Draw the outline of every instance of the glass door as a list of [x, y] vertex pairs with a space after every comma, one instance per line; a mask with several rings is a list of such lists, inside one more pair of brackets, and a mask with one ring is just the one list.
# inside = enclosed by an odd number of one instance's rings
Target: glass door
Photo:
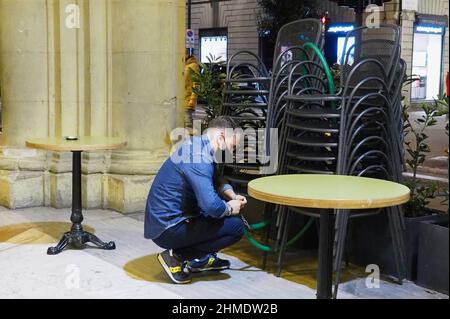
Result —
[[411, 96], [412, 100], [433, 100], [439, 96], [441, 92], [442, 74], [443, 38], [444, 28], [440, 26], [432, 26], [416, 25], [414, 32], [412, 74], [420, 79], [412, 83]]

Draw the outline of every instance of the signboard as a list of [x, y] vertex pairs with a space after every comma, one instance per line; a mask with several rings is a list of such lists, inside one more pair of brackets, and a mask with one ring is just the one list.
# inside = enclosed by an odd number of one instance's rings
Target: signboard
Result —
[[195, 38], [194, 34], [194, 30], [192, 29], [187, 29], [186, 32], [186, 48], [194, 48]]
[[215, 62], [227, 62], [227, 44], [228, 40], [227, 36], [218, 35], [220, 36], [202, 36], [200, 40], [201, 40], [200, 46], [201, 56], [201, 63], [209, 63], [208, 57], [211, 57], [215, 59]]
[[415, 24], [418, 25], [436, 26], [437, 27], [441, 26], [445, 29], [448, 25], [448, 17], [446, 16], [442, 16], [426, 14], [416, 14], [416, 19]]
[[328, 26], [327, 32], [332, 33], [346, 33], [355, 29], [353, 24], [347, 24], [341, 23], [343, 24], [333, 24]]
[[415, 28], [415, 32], [418, 33], [438, 34], [442, 35], [445, 31], [444, 27], [443, 26], [429, 25], [416, 25]]
[[419, 0], [403, 0], [402, 5], [402, 10], [418, 11], [419, 7]]
[[208, 63], [210, 59], [216, 62], [227, 62], [228, 38], [228, 32], [227, 28], [209, 28], [207, 29], [199, 29], [200, 61], [203, 63]]

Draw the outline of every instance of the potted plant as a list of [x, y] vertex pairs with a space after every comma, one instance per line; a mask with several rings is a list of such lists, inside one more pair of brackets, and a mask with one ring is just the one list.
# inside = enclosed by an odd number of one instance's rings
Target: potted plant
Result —
[[215, 57], [211, 55], [207, 57], [209, 63], [199, 63], [199, 71], [190, 70], [190, 75], [194, 84], [193, 91], [197, 96], [199, 103], [207, 115], [202, 120], [202, 129], [206, 127], [211, 120], [220, 115], [222, 102], [224, 81], [226, 74], [221, 71], [221, 63], [219, 61], [220, 57]]
[[[448, 294], [449, 292], [449, 217], [447, 208], [447, 213], [428, 220], [424, 220], [419, 223], [418, 230], [417, 274], [417, 284], [424, 287]], [[448, 117], [448, 102], [449, 98], [445, 97], [437, 100], [435, 106], [440, 115], [446, 114]], [[440, 195], [445, 199], [441, 203], [448, 205], [448, 195], [449, 191], [447, 186]], [[446, 133], [448, 137], [448, 122], [446, 128]]]
[[439, 103], [431, 104], [422, 104], [421, 108], [423, 112], [422, 116], [412, 121], [409, 112], [409, 107], [405, 107], [403, 114], [405, 139], [410, 139], [405, 142], [405, 149], [407, 153], [406, 163], [408, 164], [410, 172], [409, 177], [404, 183], [411, 189], [411, 199], [404, 207], [405, 211], [406, 231], [405, 235], [407, 254], [407, 277], [411, 280], [416, 280], [417, 276], [417, 263], [419, 247], [419, 242], [424, 239], [419, 237], [419, 230], [420, 226], [423, 222], [432, 223], [440, 223], [448, 217], [442, 216], [442, 212], [430, 209], [427, 207], [432, 199], [436, 198], [439, 194], [439, 187], [437, 183], [433, 182], [425, 183], [418, 178], [418, 171], [420, 167], [425, 161], [430, 150], [428, 143], [429, 136], [424, 132], [430, 127], [436, 125], [437, 121], [436, 118], [446, 114], [445, 109], [441, 108]]
[[[429, 138], [425, 133], [427, 129], [435, 125], [437, 117], [447, 113], [440, 103], [434, 104], [424, 104], [420, 107], [423, 112], [421, 117], [414, 119], [409, 114], [410, 107], [405, 105], [403, 113], [406, 159], [405, 183], [411, 190], [411, 200], [404, 206], [406, 263], [406, 278], [413, 281], [417, 280], [417, 263], [419, 247], [419, 229], [422, 222], [435, 223], [442, 223], [449, 216], [427, 207], [433, 199], [440, 196], [438, 183], [432, 182], [425, 182], [419, 178], [419, 170], [427, 158], [430, 148], [428, 144]], [[377, 264], [383, 274], [397, 276], [393, 255], [392, 241], [386, 217], [383, 213], [373, 216], [354, 221], [350, 236], [357, 239], [352, 242], [352, 261], [359, 265]]]
[[448, 215], [444, 215], [441, 220], [434, 220], [420, 221], [418, 229], [418, 236], [419, 238], [417, 264], [417, 284], [424, 287], [447, 294], [449, 294], [449, 222]]

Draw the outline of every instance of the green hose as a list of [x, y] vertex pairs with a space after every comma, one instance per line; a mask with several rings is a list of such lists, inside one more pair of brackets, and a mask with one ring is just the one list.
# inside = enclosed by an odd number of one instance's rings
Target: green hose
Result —
[[274, 250], [270, 247], [266, 245], [264, 245], [255, 240], [248, 232], [247, 229], [245, 232], [244, 230], [244, 235], [251, 244], [257, 248], [261, 250], [266, 252], [270, 252]]
[[270, 224], [270, 222], [268, 221], [262, 221], [262, 222], [250, 225], [250, 230], [255, 230], [263, 228]]
[[330, 94], [335, 94], [335, 87], [334, 82], [331, 71], [327, 62], [321, 51], [315, 44], [311, 42], [307, 42], [303, 47], [312, 49], [314, 52], [318, 57], [322, 64], [323, 64], [325, 73], [328, 81], [329, 91]]
[[[289, 247], [299, 240], [310, 227], [314, 221], [314, 217], [311, 217], [308, 221], [296, 235], [286, 243]], [[244, 233], [244, 235], [248, 241], [257, 248], [266, 252], [272, 252], [274, 251], [271, 247], [262, 244], [257, 241], [251, 236], [247, 230]], [[270, 222], [266, 221], [264, 221], [259, 223], [250, 225], [250, 230], [253, 230], [263, 228], [270, 224]]]

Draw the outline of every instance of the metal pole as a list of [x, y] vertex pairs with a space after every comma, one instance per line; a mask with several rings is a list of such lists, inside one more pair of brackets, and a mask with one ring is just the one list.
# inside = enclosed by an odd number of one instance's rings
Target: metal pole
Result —
[[356, 27], [360, 27], [363, 26], [363, 19], [364, 7], [363, 0], [358, 0], [357, 3], [355, 10], [355, 19]]
[[72, 227], [72, 232], [80, 232], [83, 230], [81, 224], [83, 220], [82, 209], [82, 200], [81, 177], [81, 151], [73, 151], [73, 160], [72, 183], [72, 211], [71, 220], [73, 224]]
[[188, 2], [187, 7], [188, 5], [187, 12], [188, 10], [187, 16], [188, 14], [187, 21], [187, 28], [190, 29], [191, 29], [191, 14], [192, 4], [192, 0], [188, 0]]
[[402, 22], [403, 8], [403, 0], [401, 0], [399, 1], [398, 18], [398, 25], [401, 26], [402, 26]]
[[333, 262], [333, 251], [334, 229], [334, 218], [333, 211], [329, 211], [323, 210], [320, 214], [319, 244], [318, 268], [317, 285], [317, 299], [332, 299], [332, 284]]

